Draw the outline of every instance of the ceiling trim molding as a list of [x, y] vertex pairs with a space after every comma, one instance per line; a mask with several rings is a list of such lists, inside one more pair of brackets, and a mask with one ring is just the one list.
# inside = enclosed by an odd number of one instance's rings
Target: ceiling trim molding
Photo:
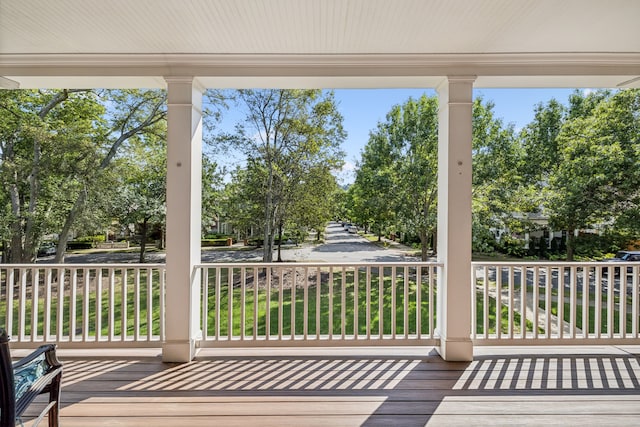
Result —
[[304, 54], [295, 55], [283, 54], [0, 54], [0, 76], [95, 76], [105, 75], [132, 76], [177, 76], [181, 75], [208, 76], [429, 76], [464, 75], [510, 76], [531, 75], [640, 75], [640, 52], [618, 53], [566, 53], [435, 54], [347, 54], [343, 55], [325, 54], [316, 55]]

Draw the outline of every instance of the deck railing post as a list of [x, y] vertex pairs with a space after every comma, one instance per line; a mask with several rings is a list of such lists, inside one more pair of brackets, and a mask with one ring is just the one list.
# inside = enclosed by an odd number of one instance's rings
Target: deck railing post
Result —
[[438, 275], [437, 307], [437, 330], [441, 343], [439, 349], [441, 356], [446, 360], [470, 361], [473, 357], [473, 347], [470, 335], [471, 296], [469, 290], [471, 262], [471, 203], [472, 113], [472, 90], [475, 77], [465, 76], [463, 77], [449, 77], [437, 88], [439, 97], [438, 200], [438, 234], [437, 245], [438, 261], [444, 265]]

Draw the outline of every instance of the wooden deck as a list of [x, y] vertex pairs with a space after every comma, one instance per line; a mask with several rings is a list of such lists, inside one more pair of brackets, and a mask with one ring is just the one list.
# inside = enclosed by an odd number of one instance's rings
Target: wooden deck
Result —
[[59, 351], [64, 364], [61, 421], [62, 427], [121, 426], [418, 426], [430, 425], [462, 426], [493, 425], [640, 425], [640, 347], [592, 347], [499, 348], [495, 347], [477, 347], [473, 363], [447, 363], [429, 348], [404, 348], [203, 350], [194, 362], [187, 364], [166, 364], [161, 362], [157, 351]]

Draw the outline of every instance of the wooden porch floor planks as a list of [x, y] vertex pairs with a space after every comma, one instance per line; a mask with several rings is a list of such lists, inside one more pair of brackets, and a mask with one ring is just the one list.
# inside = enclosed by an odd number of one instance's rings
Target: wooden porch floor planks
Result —
[[60, 358], [65, 365], [62, 394], [61, 426], [115, 426], [374, 426], [475, 425], [640, 425], [640, 366], [635, 348], [601, 346], [596, 348], [577, 347], [569, 348], [481, 348], [472, 363], [445, 362], [432, 350], [425, 348], [285, 349], [203, 350], [193, 362], [186, 364], [166, 364], [155, 354], [123, 352], [108, 354], [98, 350], [60, 351]]

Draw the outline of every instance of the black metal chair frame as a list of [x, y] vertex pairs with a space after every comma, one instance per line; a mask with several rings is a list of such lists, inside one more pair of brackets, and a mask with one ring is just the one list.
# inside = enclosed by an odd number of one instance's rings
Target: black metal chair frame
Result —
[[[43, 345], [23, 359], [13, 363], [10, 355], [9, 340], [6, 330], [0, 328], [0, 427], [15, 427], [16, 424], [20, 425], [22, 416], [27, 408], [39, 394], [49, 393], [49, 403], [42, 411], [33, 424], [35, 427], [47, 413], [49, 427], [57, 427], [59, 423], [59, 407], [61, 380], [63, 367], [56, 355], [56, 346], [52, 344]], [[26, 365], [43, 354], [46, 365], [43, 375], [38, 377], [34, 382], [30, 384], [28, 390], [16, 400], [14, 376], [14, 370]]]

